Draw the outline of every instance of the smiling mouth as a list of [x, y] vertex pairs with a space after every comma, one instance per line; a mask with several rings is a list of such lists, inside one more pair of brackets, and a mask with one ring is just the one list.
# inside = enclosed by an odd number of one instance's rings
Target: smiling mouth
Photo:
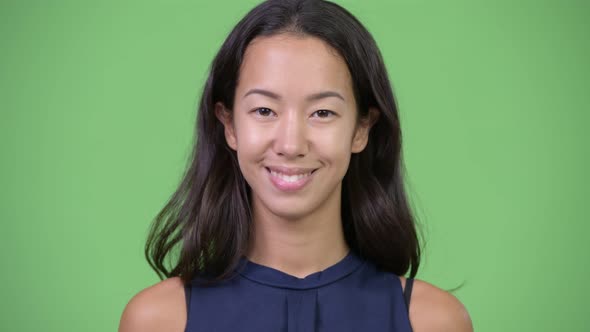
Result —
[[265, 168], [269, 174], [273, 177], [283, 180], [285, 182], [294, 184], [297, 183], [301, 182], [301, 180], [305, 179], [311, 176], [317, 169], [313, 169], [312, 171], [306, 173], [294, 174], [290, 175], [275, 171], [267, 167], [265, 167]]
[[[270, 181], [276, 189], [282, 192], [286, 193], [290, 193], [297, 192], [301, 190], [309, 184], [313, 180], [314, 176], [313, 174], [317, 169], [306, 172], [309, 169], [292, 169], [279, 167], [273, 167], [273, 169], [265, 167], [267, 171]], [[281, 172], [289, 173], [293, 173], [296, 170], [300, 173], [292, 174], [285, 174]]]

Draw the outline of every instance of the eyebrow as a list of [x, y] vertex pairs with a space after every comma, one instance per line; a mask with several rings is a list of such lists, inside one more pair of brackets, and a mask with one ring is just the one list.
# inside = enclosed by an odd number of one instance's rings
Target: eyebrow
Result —
[[[345, 101], [344, 97], [340, 94], [334, 91], [324, 91], [309, 95], [306, 99], [308, 101], [316, 101], [325, 98], [331, 97], [335, 97]], [[252, 89], [245, 93], [242, 99], [252, 94], [258, 94], [263, 95], [272, 99], [281, 100], [282, 98], [281, 96], [273, 92], [267, 90], [261, 89]]]

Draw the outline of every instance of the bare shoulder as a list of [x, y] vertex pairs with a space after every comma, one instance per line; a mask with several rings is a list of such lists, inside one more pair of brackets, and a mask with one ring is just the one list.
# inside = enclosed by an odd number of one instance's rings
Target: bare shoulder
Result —
[[129, 301], [124, 310], [119, 325], [119, 332], [127, 332], [176, 331], [180, 332], [184, 331], [186, 322], [186, 306], [183, 283], [179, 277], [173, 277], [160, 282], [141, 291], [137, 294]]
[[[410, 321], [415, 332], [443, 332], [447, 331], [462, 332], [472, 332], [473, 330], [471, 319], [464, 305], [453, 295], [427, 282], [417, 279], [414, 281], [410, 303]], [[405, 290], [405, 277], [399, 277]]]

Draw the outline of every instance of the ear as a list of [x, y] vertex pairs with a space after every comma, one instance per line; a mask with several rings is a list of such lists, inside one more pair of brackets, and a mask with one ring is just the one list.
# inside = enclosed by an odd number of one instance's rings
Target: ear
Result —
[[357, 126], [353, 139], [351, 151], [353, 153], [357, 153], [362, 152], [368, 143], [369, 133], [371, 128], [377, 121], [380, 115], [378, 108], [370, 107], [366, 117], [360, 119], [359, 123]]
[[237, 140], [235, 135], [235, 131], [233, 123], [233, 118], [231, 112], [227, 109], [223, 103], [217, 102], [215, 105], [215, 114], [218, 119], [224, 126], [224, 133], [226, 141], [229, 147], [233, 149], [233, 150], [237, 150]]

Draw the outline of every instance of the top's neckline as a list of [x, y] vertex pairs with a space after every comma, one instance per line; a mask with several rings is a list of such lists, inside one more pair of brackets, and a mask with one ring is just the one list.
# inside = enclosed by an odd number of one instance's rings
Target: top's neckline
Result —
[[321, 287], [341, 279], [352, 273], [360, 267], [364, 262], [357, 254], [350, 250], [346, 256], [338, 262], [324, 270], [313, 273], [303, 278], [296, 277], [285, 272], [263, 265], [252, 262], [245, 256], [241, 257], [238, 269], [238, 273], [248, 279], [263, 284], [274, 287], [294, 289], [308, 289]]

